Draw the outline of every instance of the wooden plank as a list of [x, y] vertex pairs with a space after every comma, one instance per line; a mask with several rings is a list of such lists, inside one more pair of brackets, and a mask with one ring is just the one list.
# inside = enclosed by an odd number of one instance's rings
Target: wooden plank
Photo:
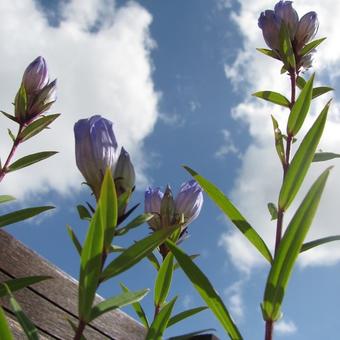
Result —
[[[35, 275], [48, 275], [54, 278], [37, 284], [28, 289], [33, 293], [44, 297], [48, 302], [53, 304], [73, 317], [77, 317], [77, 297], [78, 293], [76, 280], [28, 248], [4, 231], [0, 230], [0, 269], [10, 277], [19, 277]], [[126, 314], [121, 311], [117, 310], [105, 314], [97, 319], [92, 323], [92, 327], [101, 332], [111, 339], [120, 340], [144, 340], [146, 332], [144, 327]], [[104, 299], [97, 295], [95, 303], [98, 303]], [[101, 339], [105, 338], [103, 335]]]

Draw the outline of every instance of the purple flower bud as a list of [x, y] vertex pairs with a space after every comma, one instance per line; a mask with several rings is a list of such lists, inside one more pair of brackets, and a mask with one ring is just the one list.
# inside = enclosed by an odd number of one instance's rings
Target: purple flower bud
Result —
[[191, 180], [186, 182], [181, 185], [180, 191], [177, 196], [175, 200], [175, 209], [177, 218], [181, 219], [181, 216], [184, 216], [184, 222], [186, 225], [191, 223], [195, 219], [196, 219], [200, 212], [203, 204], [203, 196], [202, 189], [199, 185], [195, 180]]
[[161, 220], [160, 216], [161, 208], [161, 203], [164, 196], [163, 192], [158, 187], [154, 189], [153, 190], [150, 186], [145, 192], [145, 198], [144, 205], [145, 213], [149, 213], [154, 214], [154, 215], [151, 220], [148, 221], [149, 226], [154, 230], [157, 230], [161, 228]]
[[39, 55], [34, 61], [29, 64], [24, 73], [23, 77], [22, 82], [25, 88], [27, 95], [30, 95], [42, 89], [47, 85], [49, 80], [48, 73], [47, 65], [45, 59]]
[[278, 50], [279, 48], [279, 40], [280, 22], [280, 18], [278, 18], [272, 10], [267, 10], [263, 12], [262, 12], [258, 20], [258, 24], [259, 28], [261, 28], [265, 42], [271, 49]]
[[126, 192], [131, 192], [134, 187], [135, 183], [135, 173], [134, 168], [129, 155], [127, 151], [122, 147], [115, 169], [114, 176], [117, 193], [118, 197], [122, 194]]
[[98, 115], [95, 115], [88, 119], [82, 119], [77, 122], [74, 127], [75, 141], [76, 163], [80, 171], [84, 177], [87, 183], [92, 189], [97, 199], [99, 198], [101, 185], [107, 167], [113, 170], [116, 163], [117, 155], [117, 142], [112, 127], [112, 122]]
[[291, 40], [293, 40], [297, 29], [299, 19], [298, 16], [297, 12], [293, 9], [292, 5], [292, 1], [280, 1], [275, 5], [274, 10], [275, 16], [279, 18], [284, 22], [290, 34]]
[[295, 36], [295, 44], [296, 48], [298, 51], [315, 36], [316, 33], [319, 25], [316, 12], [311, 11], [313, 12], [309, 12], [302, 17], [299, 22]]

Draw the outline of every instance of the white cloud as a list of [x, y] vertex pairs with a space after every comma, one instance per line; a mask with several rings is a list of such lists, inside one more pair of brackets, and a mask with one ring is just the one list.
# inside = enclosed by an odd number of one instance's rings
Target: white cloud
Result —
[[184, 309], [188, 309], [192, 307], [193, 303], [193, 299], [191, 295], [185, 295], [182, 300], [182, 305]]
[[297, 328], [293, 321], [286, 321], [282, 319], [274, 324], [274, 326], [275, 330], [278, 335], [285, 335], [285, 336], [294, 334], [297, 332]]
[[225, 290], [225, 294], [228, 299], [228, 308], [229, 308], [232, 315], [240, 321], [243, 319], [244, 315], [244, 303], [242, 293], [243, 286], [246, 280], [247, 279], [243, 279], [235, 282]]
[[[285, 93], [289, 97], [289, 84], [288, 77], [280, 75], [280, 66], [278, 62], [256, 52], [255, 47], [265, 47], [261, 32], [257, 27], [257, 20], [261, 11], [273, 7], [274, 2], [267, 0], [249, 2], [244, 0], [239, 0], [240, 12], [231, 14], [244, 38], [244, 45], [233, 64], [225, 66], [225, 72], [234, 87], [244, 91], [245, 100], [232, 109], [233, 117], [246, 123], [252, 141], [241, 157], [242, 164], [231, 194], [232, 200], [249, 221], [262, 236], [272, 249], [275, 235], [275, 225], [271, 221], [266, 208], [267, 202], [276, 202], [282, 178], [282, 170], [275, 152], [270, 114], [277, 118], [283, 131], [285, 126], [288, 112], [273, 105], [251, 98], [250, 94], [258, 90], [272, 90]], [[340, 61], [340, 47], [338, 43], [337, 18], [340, 13], [340, 4], [329, 1], [322, 2], [302, 0], [293, 4], [301, 16], [309, 10], [315, 10], [319, 16], [320, 26], [318, 37], [328, 36], [326, 42], [318, 48], [314, 65], [317, 72], [317, 82], [323, 83], [329, 79], [334, 83], [338, 80], [338, 65]], [[340, 233], [340, 228], [335, 217], [337, 211], [340, 194], [340, 162], [336, 160], [330, 162], [313, 164], [300, 193], [284, 219], [288, 222], [307, 190], [323, 169], [330, 165], [336, 165], [330, 176], [316, 217], [309, 233], [308, 240]], [[265, 263], [239, 231], [232, 229], [222, 235], [220, 243], [231, 257], [235, 265], [248, 272], [254, 267]], [[319, 147], [325, 151], [340, 152], [340, 105], [336, 100], [331, 107], [325, 131]], [[300, 264], [304, 266], [313, 265], [330, 265], [340, 261], [340, 247], [336, 242], [304, 253], [300, 258]], [[311, 114], [306, 120], [305, 126], [299, 137], [303, 136], [329, 97], [325, 94], [324, 98], [314, 100]], [[292, 148], [297, 150], [298, 142]]]
[[239, 155], [239, 150], [235, 144], [233, 140], [232, 136], [229, 130], [225, 129], [223, 129], [222, 132], [224, 142], [215, 153], [215, 157], [220, 159], [223, 158], [229, 154], [234, 154]]
[[[22, 73], [29, 62], [40, 54], [46, 58], [52, 77], [58, 77], [58, 100], [51, 112], [61, 112], [62, 116], [54, 123], [51, 129], [21, 146], [16, 157], [44, 150], [56, 150], [60, 153], [50, 159], [6, 177], [2, 184], [2, 192], [10, 193], [16, 196], [27, 194], [46, 192], [51, 189], [65, 194], [72, 188], [78, 188], [82, 180], [75, 166], [74, 149], [73, 124], [79, 119], [100, 113], [114, 122], [114, 128], [119, 143], [124, 145], [137, 165], [138, 179], [144, 179], [143, 170], [146, 166], [143, 155], [143, 140], [152, 130], [157, 119], [157, 107], [159, 96], [155, 91], [152, 79], [152, 66], [150, 51], [154, 45], [149, 32], [152, 17], [145, 9], [136, 3], [130, 2], [121, 7], [116, 7], [114, 0], [97, 0], [60, 2], [62, 19], [57, 27], [50, 27], [45, 16], [36, 6], [34, 0], [0, 1], [0, 10], [2, 17], [0, 24], [0, 39], [2, 43], [0, 74], [0, 101], [2, 110], [12, 111], [11, 103], [19, 86]], [[1, 137], [0, 152], [3, 160], [7, 154], [10, 143], [9, 139], [5, 142], [7, 123], [0, 126]]]

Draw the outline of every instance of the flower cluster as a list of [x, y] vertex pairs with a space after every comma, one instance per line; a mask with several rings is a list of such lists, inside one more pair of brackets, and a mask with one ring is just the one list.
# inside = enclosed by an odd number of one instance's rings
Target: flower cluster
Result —
[[112, 122], [98, 115], [95, 115], [88, 119], [82, 119], [77, 122], [74, 127], [75, 139], [76, 163], [86, 182], [91, 188], [96, 198], [99, 198], [101, 186], [106, 169], [110, 167], [115, 183], [118, 197], [124, 193], [131, 193], [135, 184], [135, 171], [128, 152], [122, 147], [118, 157], [118, 144], [115, 137], [112, 126]]
[[297, 71], [302, 67], [306, 69], [310, 68], [312, 63], [312, 56], [313, 50], [304, 55], [300, 55], [303, 48], [315, 35], [318, 29], [318, 24], [317, 15], [314, 11], [309, 12], [302, 16], [300, 20], [298, 14], [292, 6], [292, 1], [280, 1], [275, 5], [274, 10], [267, 10], [261, 13], [258, 21], [258, 25], [262, 30], [263, 36], [266, 43], [277, 55], [280, 60], [282, 57], [280, 47], [280, 33], [284, 26], [288, 31], [295, 57]]
[[203, 195], [202, 190], [198, 183], [194, 180], [190, 180], [182, 184], [179, 193], [174, 200], [170, 186], [167, 186], [164, 194], [158, 187], [154, 189], [150, 187], [145, 191], [145, 213], [151, 213], [154, 215], [152, 219], [148, 221], [148, 222], [152, 230], [157, 230], [178, 224], [182, 224], [182, 232], [186, 229], [187, 225], [191, 223], [199, 215], [203, 202]]
[[49, 78], [47, 66], [45, 59], [39, 55], [31, 64], [29, 64], [24, 73], [22, 80], [21, 86], [14, 100], [15, 110], [15, 116], [18, 122], [26, 124], [34, 120], [38, 116], [47, 111], [56, 100], [56, 79], [49, 83]]

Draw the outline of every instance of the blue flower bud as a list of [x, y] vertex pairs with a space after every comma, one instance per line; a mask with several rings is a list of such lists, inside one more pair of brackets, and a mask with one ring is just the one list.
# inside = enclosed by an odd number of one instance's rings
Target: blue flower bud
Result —
[[149, 226], [154, 230], [162, 229], [161, 228], [161, 220], [160, 216], [161, 210], [161, 203], [164, 196], [163, 192], [161, 191], [159, 187], [152, 189], [150, 186], [145, 192], [145, 196], [144, 207], [145, 213], [150, 213], [154, 215], [148, 222]]
[[177, 218], [180, 220], [182, 215], [184, 217], [184, 223], [187, 225], [191, 223], [192, 221], [196, 219], [200, 212], [203, 204], [203, 196], [202, 189], [199, 185], [195, 180], [191, 180], [186, 182], [181, 185], [180, 191], [176, 197], [175, 202], [175, 209]]
[[114, 179], [118, 197], [122, 194], [126, 192], [131, 192], [134, 187], [135, 183], [135, 173], [134, 168], [129, 155], [127, 151], [122, 147], [115, 169], [114, 174]]
[[75, 139], [75, 143], [76, 163], [80, 171], [84, 177], [87, 183], [91, 188], [97, 199], [99, 198], [102, 181], [107, 168], [113, 169], [116, 163], [117, 157], [117, 142], [112, 127], [112, 122], [98, 115], [96, 115], [88, 119], [82, 119], [77, 122], [74, 127]]
[[262, 12], [258, 20], [258, 24], [259, 28], [261, 28], [263, 35], [265, 41], [268, 46], [269, 47], [274, 50], [278, 50], [279, 48], [279, 40], [280, 22], [280, 18], [275, 15], [274, 11], [270, 10], [265, 10], [267, 11]]
[[42, 89], [47, 85], [49, 80], [48, 73], [47, 65], [45, 59], [39, 55], [34, 61], [29, 64], [24, 73], [23, 77], [22, 82], [25, 88], [27, 95], [33, 94]]
[[296, 48], [298, 51], [307, 43], [314, 37], [317, 32], [319, 24], [318, 21], [316, 12], [311, 11], [306, 14], [300, 19], [295, 36], [295, 44]]
[[299, 20], [297, 12], [293, 9], [292, 5], [292, 1], [280, 1], [275, 5], [274, 10], [275, 16], [279, 18], [282, 22], [284, 22], [290, 34], [291, 40], [293, 40], [296, 32]]

